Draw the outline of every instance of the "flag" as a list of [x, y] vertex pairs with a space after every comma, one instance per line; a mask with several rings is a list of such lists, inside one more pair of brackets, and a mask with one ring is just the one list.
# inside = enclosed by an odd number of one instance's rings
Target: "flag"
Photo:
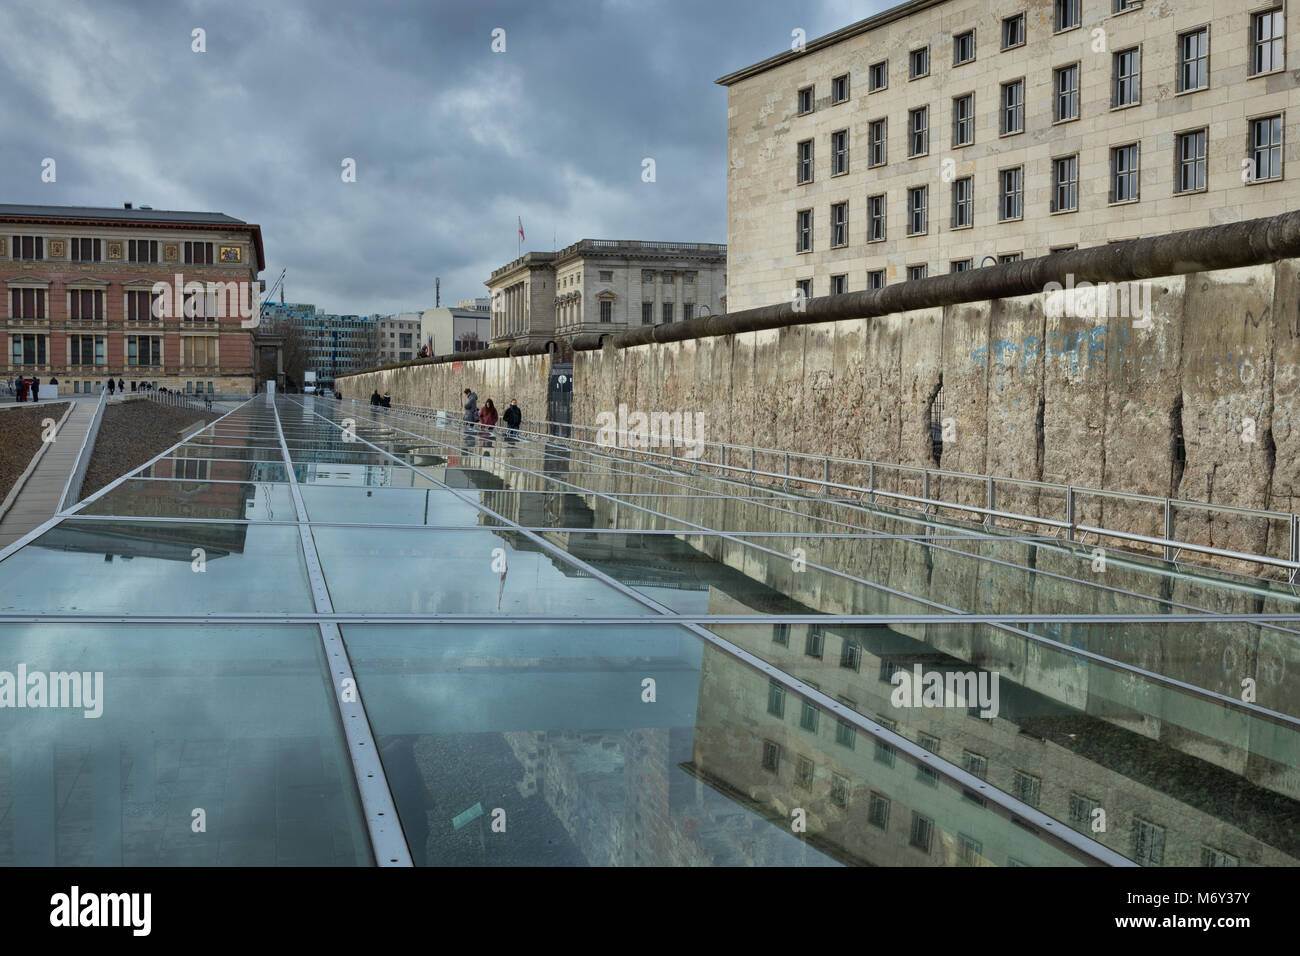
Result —
[[516, 217], [518, 218], [518, 231], [519, 239], [521, 242], [525, 240], [525, 236], [524, 231], [522, 227], [522, 223], [521, 218]]

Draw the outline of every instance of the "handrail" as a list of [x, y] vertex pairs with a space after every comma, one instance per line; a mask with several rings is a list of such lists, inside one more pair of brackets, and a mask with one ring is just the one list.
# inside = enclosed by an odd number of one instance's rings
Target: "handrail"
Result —
[[86, 476], [109, 394], [105, 388], [100, 395], [78, 452], [73, 469], [66, 482], [56, 510], [61, 512], [77, 500]]
[[[927, 514], [941, 508], [981, 516], [990, 528], [999, 520], [1042, 526], [1064, 534], [1067, 540], [1076, 542], [1081, 534], [1093, 534], [1163, 549], [1165, 560], [1173, 561], [1181, 550], [1289, 569], [1292, 584], [1300, 574], [1300, 516], [1290, 513], [1092, 488], [1032, 480], [957, 472], [921, 466], [855, 459], [717, 442], [701, 441], [701, 448], [719, 450], [719, 461], [708, 460], [702, 450], [700, 457], [683, 457], [672, 444], [668, 453], [623, 445], [630, 432], [614, 430], [614, 444], [577, 437], [572, 434], [606, 431], [589, 425], [543, 421], [529, 423], [533, 428], [548, 427], [548, 432], [520, 428], [519, 435], [626, 453], [674, 467], [685, 467], [697, 474], [701, 466], [739, 477], [773, 479], [788, 488], [791, 481], [864, 496], [872, 502], [881, 497], [910, 505]], [[1178, 539], [1174, 536], [1175, 518], [1178, 510], [1237, 516], [1289, 523], [1287, 557], [1237, 552]], [[1160, 512], [1150, 516], [1153, 522], [1162, 520], [1165, 534], [1159, 537], [1081, 523], [1076, 516], [1078, 496], [1156, 505]], [[1052, 491], [1062, 496], [1065, 514], [1058, 518], [1043, 514], [1031, 515], [997, 508], [997, 489]], [[935, 479], [973, 480], [985, 486], [985, 504], [977, 505], [932, 496], [928, 491]], [[386, 411], [429, 420], [442, 413], [450, 422], [461, 422], [462, 411], [393, 403]], [[879, 488], [880, 471], [921, 479], [925, 494], [914, 495]], [[830, 466], [844, 465], [868, 472], [868, 485], [829, 481]], [[786, 463], [783, 471], [768, 471], [757, 468], [757, 455], [775, 455]], [[822, 477], [796, 474], [794, 465], [800, 461], [821, 465]], [[748, 464], [735, 464], [731, 451], [744, 453], [734, 459], [748, 458]], [[344, 399], [368, 408], [368, 403], [355, 399]]]

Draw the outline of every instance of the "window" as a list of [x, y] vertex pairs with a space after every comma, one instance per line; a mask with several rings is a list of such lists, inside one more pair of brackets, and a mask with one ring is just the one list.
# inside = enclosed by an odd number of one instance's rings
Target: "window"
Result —
[[693, 303], [687, 302], [683, 304], [683, 321], [690, 321], [694, 316], [694, 312], [695, 304]]
[[927, 278], [928, 274], [928, 266], [924, 264], [907, 266], [907, 271], [906, 273], [908, 281], [914, 281]]
[[842, 247], [848, 245], [848, 203], [844, 202], [831, 205], [831, 248]]
[[881, 659], [879, 671], [879, 680], [884, 683], [892, 683], [892, 677], [902, 668], [897, 663], [887, 659]]
[[832, 154], [831, 175], [837, 175], [846, 174], [849, 170], [848, 130], [843, 130], [831, 133], [831, 144]]
[[997, 257], [1000, 264], [1005, 264], [1022, 261], [1024, 255], [1020, 252], [1015, 253], [1001, 254]]
[[[599, 302], [599, 321], [602, 323], [612, 323], [612, 301], [608, 300], [603, 300]], [[403, 343], [402, 347], [407, 347], [410, 343]], [[403, 337], [409, 340], [409, 334]]]
[[1014, 770], [1012, 792], [1017, 799], [1031, 806], [1038, 806], [1040, 799], [1041, 779], [1037, 777]]
[[969, 271], [973, 268], [973, 260], [969, 258], [953, 260], [950, 263], [950, 273], [957, 273]]
[[1025, 105], [1024, 90], [1024, 80], [1020, 79], [1002, 85], [1001, 92], [1000, 131], [1001, 135], [1009, 135], [1024, 132], [1024, 109]]
[[974, 61], [976, 57], [976, 44], [975, 31], [971, 30], [957, 35], [953, 37], [954, 49], [953, 66], [960, 65]]
[[952, 229], [965, 228], [973, 225], [973, 176], [954, 179], [952, 189]]
[[779, 718], [784, 718], [786, 689], [783, 685], [774, 680], [770, 680], [767, 708], [768, 713]]
[[1077, 211], [1078, 205], [1078, 156], [1070, 156], [1052, 160], [1052, 175], [1053, 191], [1051, 205], [1051, 212]]
[[1140, 48], [1135, 47], [1113, 54], [1113, 84], [1112, 107], [1119, 108], [1140, 104], [1141, 95]]
[[1113, 9], [1114, 13], [1121, 13], [1126, 12], [1140, 8], [1142, 0], [1114, 0]]
[[963, 768], [968, 772], [981, 779], [985, 779], [987, 771], [987, 757], [968, 750], [963, 750], [962, 759]]
[[929, 47], [927, 46], [909, 52], [909, 79], [915, 79], [929, 75]]
[[909, 844], [928, 854], [930, 851], [934, 824], [933, 820], [913, 810], [909, 838]]
[[1067, 823], [1077, 829], [1087, 829], [1091, 826], [1093, 810], [1098, 808], [1098, 803], [1090, 798], [1073, 792], [1069, 794], [1068, 815]]
[[813, 244], [812, 228], [813, 224], [813, 215], [812, 210], [802, 210], [796, 213], [796, 253], [812, 252]]
[[832, 104], [837, 104], [845, 102], [849, 99], [849, 75], [845, 74], [832, 79]]
[[217, 365], [217, 338], [202, 336], [182, 336], [181, 341], [181, 356], [182, 364], [190, 368], [201, 367], [211, 367]]
[[953, 99], [953, 147], [960, 147], [970, 145], [974, 142], [974, 94], [970, 93]]
[[128, 262], [159, 263], [158, 250], [158, 242], [154, 240], [133, 240], [128, 240]]
[[925, 155], [928, 151], [928, 107], [920, 107], [909, 111], [909, 157], [915, 157]]
[[908, 225], [907, 234], [911, 236], [927, 233], [928, 186], [919, 186], [908, 188]]
[[189, 264], [213, 264], [213, 242], [198, 242], [186, 241], [184, 245], [184, 263]]
[[684, 273], [683, 276], [683, 282], [686, 284], [694, 284], [696, 279], [696, 273]]
[[1141, 865], [1162, 865], [1165, 837], [1165, 828], [1140, 818], [1136, 818], [1133, 823], [1132, 838], [1132, 856], [1134, 861]]
[[1175, 182], [1175, 193], [1182, 193], [1198, 191], [1206, 188], [1206, 153], [1207, 129], [1177, 134], [1175, 155], [1177, 166]]
[[1023, 218], [1023, 167], [1015, 167], [1009, 169], [1001, 170], [999, 174], [1000, 189], [999, 200], [999, 221], [1008, 221]]
[[70, 309], [69, 318], [77, 320], [104, 320], [104, 290], [74, 289], [69, 291]]
[[662, 284], [666, 286], [670, 286], [674, 284], [674, 275], [671, 273], [665, 273], [662, 277]]
[[641, 317], [643, 325], [652, 325], [654, 322], [653, 302], [643, 302], [642, 305]]
[[1178, 93], [1208, 88], [1208, 61], [1209, 27], [1205, 27], [1180, 35], [1178, 43], [1179, 51]]
[[1131, 144], [1111, 149], [1111, 178], [1110, 203], [1132, 202], [1139, 199], [1139, 144]]
[[44, 259], [44, 253], [43, 236], [13, 236], [11, 244], [11, 257], [16, 260], [39, 260]]
[[804, 730], [814, 733], [818, 733], [819, 725], [820, 712], [816, 706], [806, 699], [802, 699], [801, 706], [800, 727]]
[[867, 271], [867, 290], [876, 290], [883, 289], [886, 283], [885, 280], [886, 276], [884, 269]]
[[815, 766], [812, 760], [804, 756], [799, 756], [796, 763], [795, 778], [796, 785], [804, 789], [810, 789], [813, 783], [815, 774]]
[[[931, 786], [938, 786], [938, 774], [936, 770], [922, 763], [917, 764], [917, 780]], [[939, 738], [921, 732], [918, 736], [918, 743], [927, 750], [937, 755], [940, 743]]]
[[1285, 69], [1285, 42], [1284, 11], [1280, 8], [1254, 14], [1251, 18], [1251, 40], [1250, 75], [1258, 75]]
[[781, 750], [780, 745], [773, 741], [767, 740], [763, 741], [762, 764], [763, 769], [773, 773], [777, 773], [779, 769], [780, 753]]
[[1060, 32], [1080, 26], [1081, 0], [1054, 0], [1054, 32]]
[[1235, 867], [1239, 865], [1238, 857], [1220, 850], [1207, 846], [1201, 845], [1201, 867]]
[[814, 110], [814, 87], [806, 87], [798, 90], [798, 114], [802, 115], [810, 113]]
[[156, 366], [161, 364], [161, 352], [162, 338], [158, 336], [127, 336], [127, 365]]
[[[895, 766], [896, 752], [892, 745], [876, 737], [874, 756], [875, 761], [891, 767]], [[894, 731], [897, 725], [896, 721], [877, 713], [877, 722], [887, 730]]]
[[805, 655], [811, 657], [820, 659], [823, 655], [824, 641], [824, 631], [820, 625], [813, 624], [808, 626], [805, 643]]
[[813, 182], [813, 155], [814, 144], [812, 139], [800, 142], [797, 146], [797, 184]]
[[661, 316], [663, 323], [671, 323], [674, 319], [674, 310], [673, 303], [669, 302], [666, 302], [662, 304]]
[[849, 799], [849, 781], [844, 777], [836, 773], [832, 772], [832, 779], [830, 795], [830, 800], [835, 806], [843, 809], [848, 807]]
[[796, 293], [804, 299], [808, 299], [812, 297], [811, 279], [801, 279], [796, 281], [795, 286]]
[[613, 281], [613, 271], [599, 271], [599, 281], [605, 282], [609, 282]]
[[104, 336], [81, 335], [69, 335], [69, 364], [75, 366], [105, 365], [105, 341]]
[[1054, 122], [1065, 122], [1079, 119], [1079, 82], [1080, 68], [1078, 63], [1058, 68], [1054, 72], [1054, 99], [1053, 112]]
[[773, 624], [773, 642], [779, 645], [789, 647], [789, 641], [790, 625], [783, 623]]
[[882, 241], [886, 239], [886, 211], [884, 195], [868, 196], [868, 219], [869, 223], [868, 242]]
[[1249, 170], [1251, 182], [1280, 179], [1282, 175], [1282, 142], [1283, 128], [1282, 117], [1279, 115], [1251, 120], [1250, 125], [1251, 134], [1252, 164]]
[[1026, 26], [1025, 13], [1002, 19], [1002, 49], [1007, 50], [1024, 44], [1026, 36]]
[[887, 119], [878, 119], [870, 122], [868, 128], [868, 167], [876, 167], [885, 165], [887, 160]]
[[856, 672], [860, 671], [862, 647], [856, 640], [846, 638], [841, 645], [840, 667], [850, 669]]
[[11, 312], [11, 317], [17, 319], [42, 319], [46, 317], [46, 289], [14, 288], [10, 290]]
[[46, 344], [47, 336], [43, 334], [11, 334], [11, 365], [47, 365]]
[[890, 798], [875, 792], [871, 792], [869, 797], [868, 816], [868, 824], [882, 830], [887, 830], [891, 803]]
[[843, 295], [846, 291], [847, 275], [832, 275], [830, 281], [830, 295]]
[[869, 65], [868, 71], [868, 92], [874, 92], [886, 89], [888, 85], [888, 60]]
[[958, 832], [958, 838], [957, 855], [958, 865], [965, 866], [977, 866], [982, 858], [982, 842], [966, 834]]
[[101, 240], [88, 238], [74, 238], [69, 241], [70, 255], [71, 261], [83, 261], [96, 262], [101, 261]]

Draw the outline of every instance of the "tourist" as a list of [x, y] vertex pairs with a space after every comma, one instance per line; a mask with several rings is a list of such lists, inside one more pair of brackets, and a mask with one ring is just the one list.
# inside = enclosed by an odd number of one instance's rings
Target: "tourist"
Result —
[[464, 409], [464, 421], [467, 423], [476, 423], [479, 418], [478, 399], [476, 394], [469, 388], [465, 388], [463, 394], [465, 398], [463, 407]]
[[107, 386], [110, 396], [114, 394], [115, 390], [115, 382], [111, 377], [108, 381]]
[[479, 413], [479, 421], [488, 428], [489, 432], [497, 424], [499, 416], [492, 399], [488, 397]]
[[387, 408], [391, 408], [391, 400], [390, 393], [386, 391], [382, 399], [382, 407]]
[[509, 405], [502, 415], [502, 419], [507, 426], [510, 434], [516, 434], [521, 423], [522, 414], [516, 400], [512, 399]]
[[119, 393], [124, 393], [126, 389], [125, 383], [123, 379], [119, 378], [117, 385]]
[[29, 389], [29, 384], [28, 380], [24, 378], [20, 378], [19, 380], [18, 402], [26, 402]]
[[381, 402], [381, 397], [376, 388], [370, 399], [370, 404], [374, 407], [380, 406]]
[[39, 388], [40, 382], [38, 377], [33, 377], [31, 387], [32, 399], [33, 403], [39, 400]]

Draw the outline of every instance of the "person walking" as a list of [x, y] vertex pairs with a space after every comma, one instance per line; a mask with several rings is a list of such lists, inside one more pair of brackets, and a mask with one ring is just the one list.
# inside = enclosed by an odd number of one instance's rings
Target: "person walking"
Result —
[[510, 436], [517, 434], [521, 421], [522, 415], [521, 410], [517, 404], [517, 400], [512, 399], [509, 405], [502, 415], [502, 419], [507, 427]]
[[110, 378], [107, 383], [107, 386], [110, 397], [115, 393], [115, 381]]
[[476, 394], [469, 388], [465, 388], [463, 393], [464, 397], [464, 421], [467, 423], [474, 423], [478, 421], [479, 416], [478, 399]]
[[383, 396], [381, 403], [383, 408], [391, 408], [391, 400], [390, 393], [386, 391]]
[[488, 398], [479, 413], [479, 419], [480, 423], [488, 427], [489, 430], [496, 425], [499, 419], [497, 410], [491, 398]]
[[120, 393], [124, 393], [126, 389], [126, 385], [123, 379], [119, 378], [117, 385], [118, 391]]
[[26, 403], [29, 389], [29, 384], [28, 380], [24, 378], [19, 379], [18, 401]]
[[32, 401], [35, 402], [39, 400], [39, 389], [40, 381], [38, 377], [33, 377], [31, 389], [32, 389]]
[[370, 401], [371, 406], [378, 407], [381, 403], [381, 397], [376, 389], [372, 394]]

